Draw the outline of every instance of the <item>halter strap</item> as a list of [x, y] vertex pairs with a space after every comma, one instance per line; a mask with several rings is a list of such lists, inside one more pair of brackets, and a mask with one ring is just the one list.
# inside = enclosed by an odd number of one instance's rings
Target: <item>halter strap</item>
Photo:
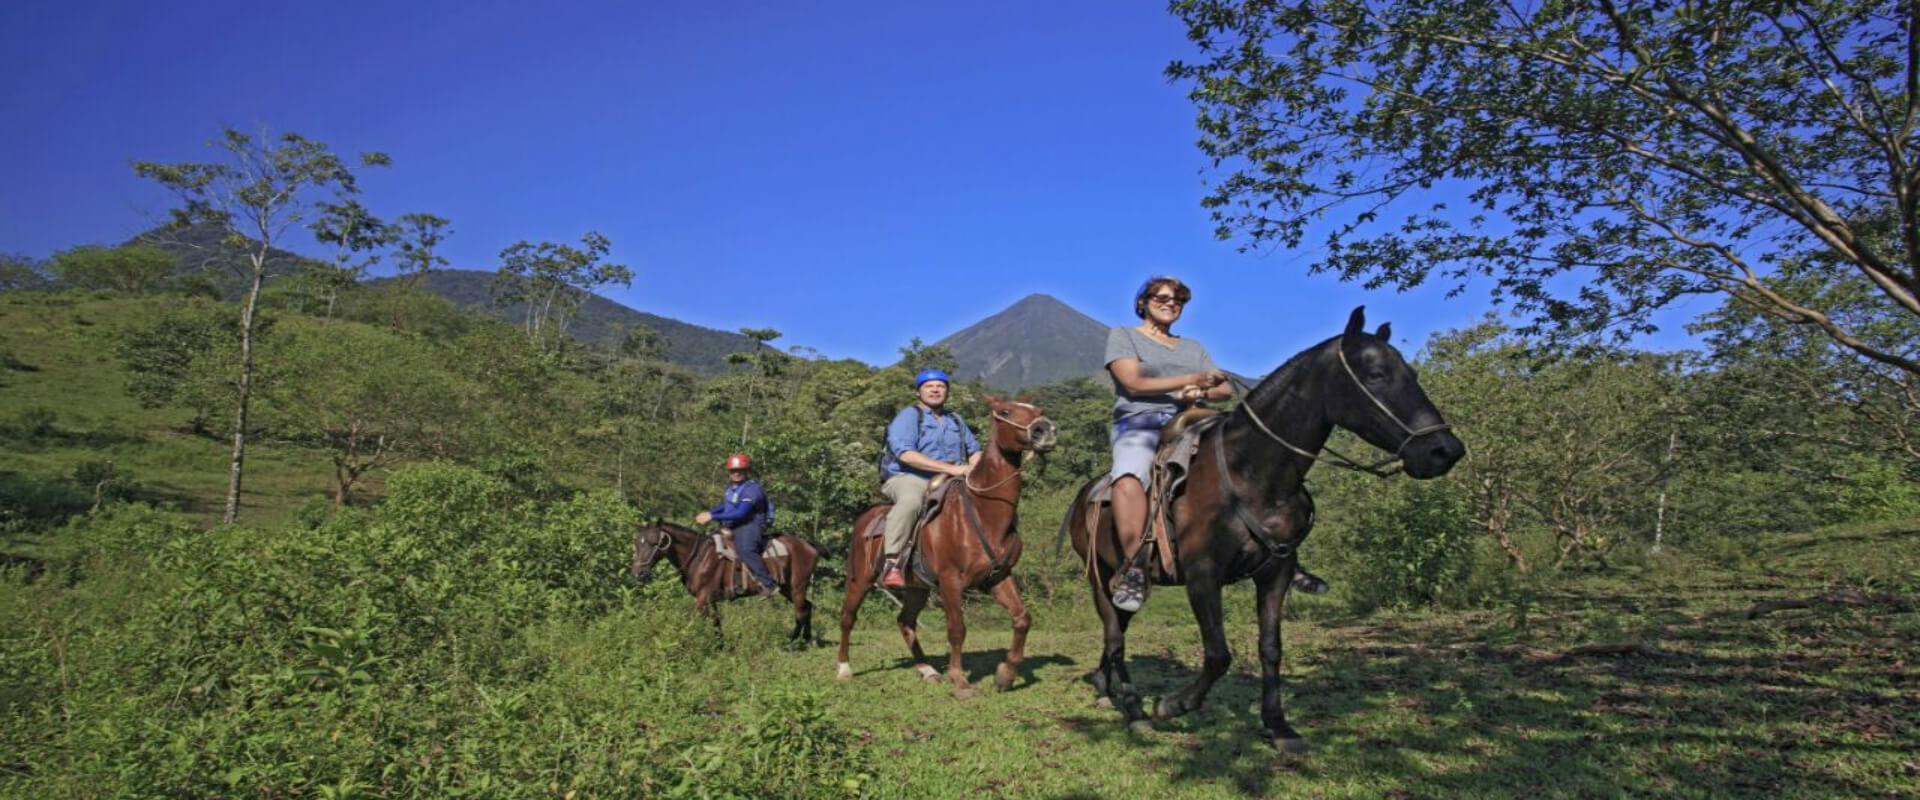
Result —
[[[1409, 426], [1369, 390], [1353, 369], [1344, 353], [1344, 335], [1336, 343], [1336, 351], [1343, 368], [1360, 392], [1403, 431], [1407, 434], [1388, 457], [1370, 464], [1363, 464], [1324, 444], [1321, 449], [1333, 457], [1328, 458], [1292, 444], [1272, 430], [1245, 401], [1235, 411], [1243, 411], [1259, 431], [1292, 452], [1310, 459], [1352, 470], [1364, 472], [1380, 477], [1388, 477], [1400, 471], [1402, 467], [1397, 466], [1392, 469], [1382, 469], [1387, 466], [1403, 460], [1405, 447], [1414, 439], [1430, 433], [1451, 430], [1449, 425], [1441, 423], [1416, 429]], [[1251, 393], [1253, 388], [1235, 376], [1233, 381]]]

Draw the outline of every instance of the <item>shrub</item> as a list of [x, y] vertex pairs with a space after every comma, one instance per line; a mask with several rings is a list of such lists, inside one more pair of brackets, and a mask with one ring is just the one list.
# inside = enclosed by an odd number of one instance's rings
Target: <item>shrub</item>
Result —
[[1362, 605], [1398, 607], [1428, 604], [1454, 592], [1464, 584], [1473, 569], [1471, 526], [1465, 504], [1442, 484], [1408, 484], [1402, 493], [1381, 496], [1375, 505], [1363, 512], [1351, 538], [1357, 561], [1351, 596]]

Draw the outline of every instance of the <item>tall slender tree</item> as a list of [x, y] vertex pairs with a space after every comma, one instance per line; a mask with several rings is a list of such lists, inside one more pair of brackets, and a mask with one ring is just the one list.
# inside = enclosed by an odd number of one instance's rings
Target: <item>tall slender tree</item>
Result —
[[328, 146], [295, 133], [256, 136], [228, 127], [212, 145], [222, 152], [218, 161], [168, 163], [135, 161], [135, 174], [153, 180], [175, 193], [182, 204], [171, 211], [173, 228], [210, 224], [223, 232], [222, 245], [245, 252], [238, 268], [248, 287], [242, 303], [228, 488], [223, 517], [228, 523], [237, 520], [248, 431], [248, 411], [254, 373], [254, 340], [258, 302], [270, 255], [291, 227], [307, 222], [318, 212], [318, 203], [343, 200], [359, 192], [355, 169], [390, 165], [389, 156], [376, 152], [361, 153], [355, 165], [333, 153]]

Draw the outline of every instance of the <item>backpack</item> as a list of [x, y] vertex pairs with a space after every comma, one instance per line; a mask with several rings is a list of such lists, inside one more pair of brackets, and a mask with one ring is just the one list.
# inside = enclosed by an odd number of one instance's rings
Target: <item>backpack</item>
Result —
[[[884, 483], [887, 479], [889, 470], [898, 463], [898, 459], [892, 452], [886, 438], [886, 426], [881, 429], [881, 448], [877, 461], [877, 474], [880, 482]], [[916, 431], [920, 430], [924, 424], [925, 410], [916, 402], [913, 406], [916, 416]], [[946, 413], [957, 422], [962, 430], [966, 430], [966, 425], [963, 419], [957, 412], [950, 411]]]

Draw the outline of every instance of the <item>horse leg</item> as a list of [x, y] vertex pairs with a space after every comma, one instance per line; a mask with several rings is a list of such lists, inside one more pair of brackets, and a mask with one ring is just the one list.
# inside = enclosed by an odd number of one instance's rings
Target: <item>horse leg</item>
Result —
[[811, 645], [813, 641], [813, 633], [811, 624], [812, 606], [808, 597], [811, 570], [802, 570], [799, 558], [790, 558], [788, 565], [790, 575], [787, 588], [788, 596], [794, 608], [795, 625], [789, 637], [789, 641], [796, 641], [803, 645]]
[[837, 658], [837, 680], [849, 681], [853, 676], [849, 660], [850, 636], [861, 604], [872, 585], [871, 571], [865, 568], [859, 547], [860, 541], [856, 537], [854, 553], [850, 554], [846, 593], [840, 617], [840, 637]]
[[955, 685], [954, 696], [958, 699], [970, 699], [974, 693], [966, 677], [962, 661], [966, 631], [964, 612], [964, 587], [962, 577], [956, 573], [942, 578], [939, 582], [943, 609], [946, 616], [949, 647], [949, 663], [946, 675]]
[[1096, 610], [1103, 624], [1103, 648], [1101, 661], [1092, 678], [1096, 691], [1096, 704], [1105, 707], [1117, 707], [1126, 719], [1130, 728], [1139, 731], [1152, 731], [1152, 724], [1142, 707], [1142, 700], [1134, 688], [1125, 661], [1125, 637], [1133, 614], [1114, 607], [1106, 586], [1113, 572], [1102, 563], [1088, 573]]
[[922, 647], [917, 629], [917, 619], [929, 600], [929, 591], [918, 588], [909, 588], [902, 591], [901, 609], [896, 618], [902, 636], [909, 648], [916, 669], [925, 681], [932, 682], [939, 680], [939, 673], [930, 665]]
[[1024, 646], [1031, 622], [1030, 615], [1023, 603], [1011, 577], [1006, 577], [993, 587], [992, 595], [1008, 612], [1012, 621], [1013, 637], [1005, 658], [995, 671], [995, 689], [1003, 691], [1010, 688], [1024, 659]]
[[1226, 637], [1220, 587], [1208, 577], [1199, 577], [1187, 585], [1189, 601], [1202, 634], [1205, 655], [1201, 674], [1188, 686], [1164, 698], [1155, 705], [1155, 718], [1169, 719], [1201, 708], [1213, 683], [1225, 674], [1231, 662], [1231, 653]]
[[1304, 753], [1308, 750], [1306, 742], [1286, 721], [1281, 699], [1282, 677], [1280, 669], [1282, 652], [1281, 614], [1291, 581], [1292, 569], [1269, 573], [1256, 580], [1260, 634], [1260, 658], [1262, 669], [1261, 711], [1262, 735], [1283, 752]]

